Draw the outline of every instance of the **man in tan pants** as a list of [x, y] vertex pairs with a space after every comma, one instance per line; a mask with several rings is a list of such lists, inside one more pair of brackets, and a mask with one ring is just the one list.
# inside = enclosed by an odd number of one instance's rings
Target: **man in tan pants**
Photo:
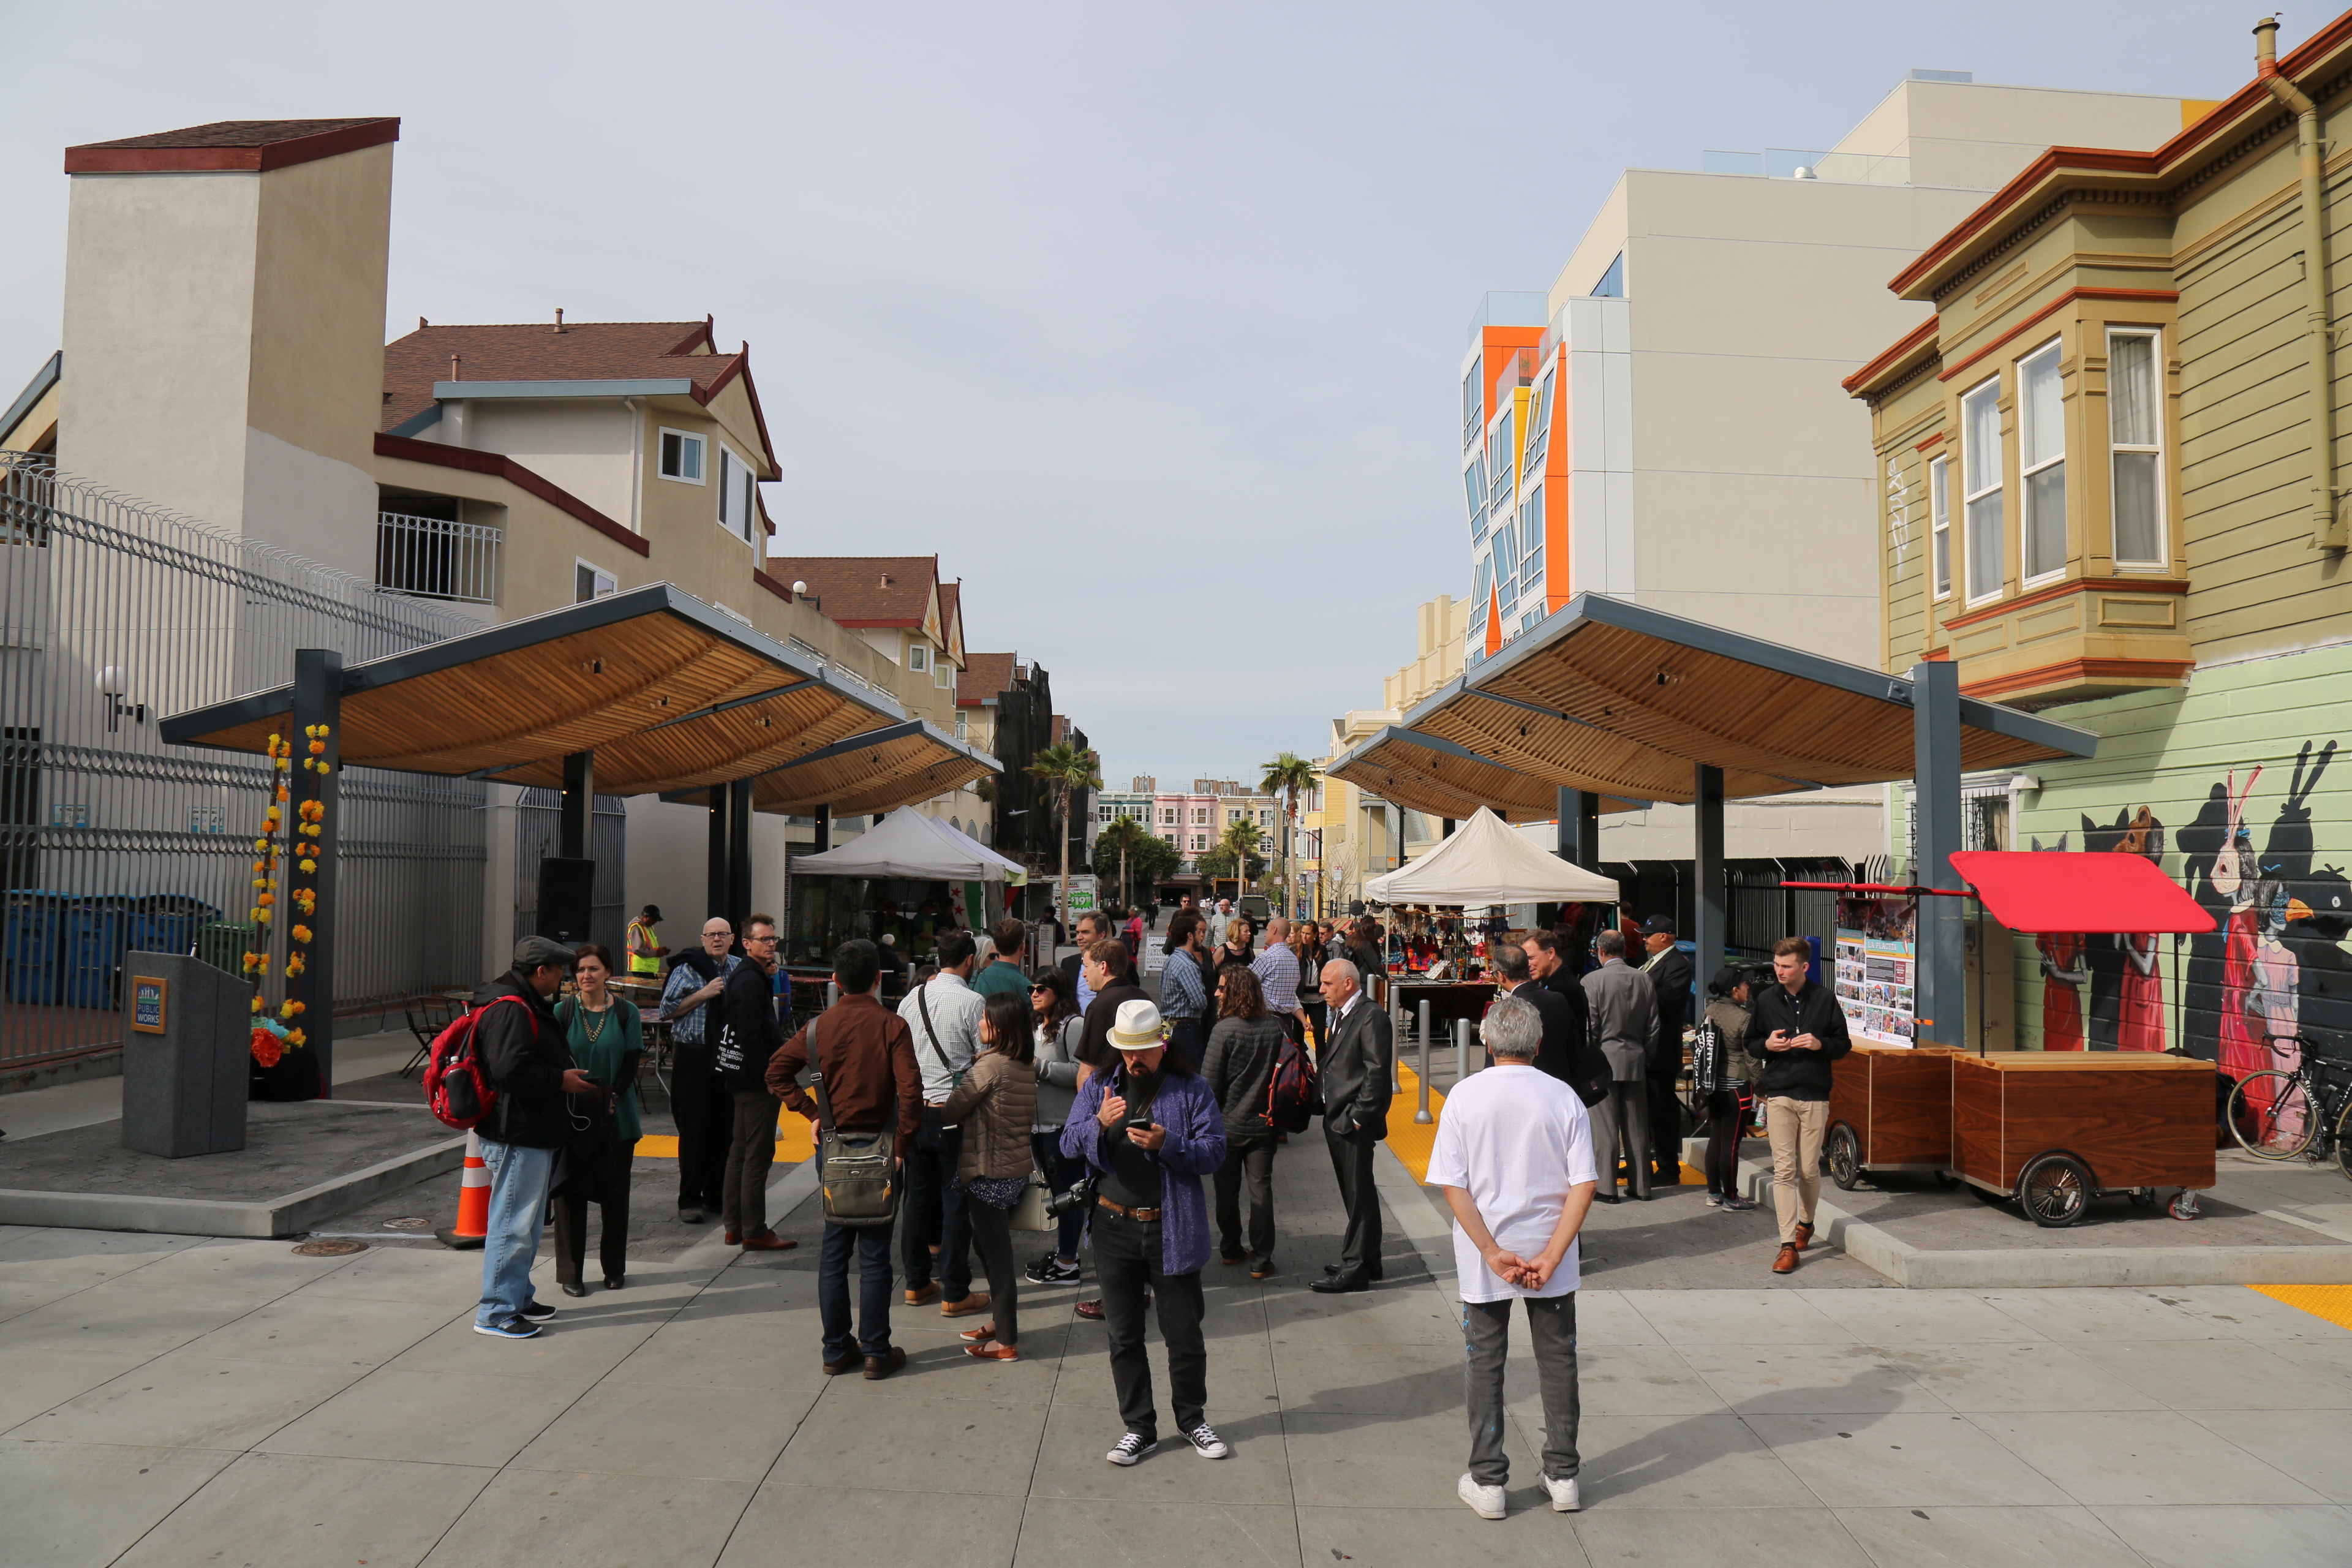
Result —
[[1835, 1060], [1852, 1048], [1843, 1009], [1832, 992], [1809, 978], [1816, 958], [1810, 940], [1794, 936], [1776, 942], [1773, 960], [1776, 983], [1756, 999], [1744, 1047], [1759, 1065], [1759, 1098], [1763, 1103], [1774, 1171], [1774, 1196], [1780, 1244], [1771, 1270], [1777, 1274], [1793, 1273], [1812, 1237], [1820, 1188], [1820, 1162]]

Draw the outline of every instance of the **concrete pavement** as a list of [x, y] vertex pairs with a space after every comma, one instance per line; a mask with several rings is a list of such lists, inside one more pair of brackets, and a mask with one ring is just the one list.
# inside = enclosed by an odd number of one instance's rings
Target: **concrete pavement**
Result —
[[2013, 1564], [2341, 1564], [2352, 1514], [2352, 1333], [2251, 1290], [1587, 1289], [1580, 1300], [1585, 1513], [1558, 1517], [1538, 1506], [1531, 1376], [1516, 1363], [1510, 1519], [1481, 1522], [1453, 1497], [1465, 1450], [1456, 1316], [1442, 1238], [1399, 1171], [1391, 1227], [1385, 1287], [1366, 1296], [1318, 1298], [1303, 1283], [1334, 1252], [1339, 1216], [1322, 1150], [1304, 1138], [1276, 1161], [1282, 1276], [1259, 1286], [1213, 1261], [1208, 1271], [1211, 1414], [1235, 1450], [1219, 1464], [1171, 1448], [1130, 1471], [1100, 1458], [1118, 1432], [1100, 1327], [1073, 1317], [1074, 1289], [1024, 1290], [1024, 1360], [1003, 1366], [968, 1362], [935, 1307], [894, 1315], [909, 1368], [877, 1384], [819, 1373], [811, 1210], [786, 1218], [799, 1251], [737, 1262], [646, 1261], [625, 1290], [572, 1301], [539, 1340], [506, 1344], [468, 1331], [478, 1261], [429, 1248], [376, 1247], [350, 1259], [297, 1258], [285, 1244], [62, 1231], [0, 1233], [0, 1565], [256, 1563], [803, 1564], [856, 1552], [878, 1563], [1032, 1564], [1197, 1562], [1407, 1563]]

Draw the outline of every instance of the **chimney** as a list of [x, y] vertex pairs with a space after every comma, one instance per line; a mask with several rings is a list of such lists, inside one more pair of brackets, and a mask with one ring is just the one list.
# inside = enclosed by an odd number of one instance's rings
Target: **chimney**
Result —
[[459, 354], [453, 353], [449, 359], [450, 371], [448, 379], [453, 382], [462, 380], [460, 373], [461, 358]]
[[559, 334], [563, 333], [566, 330], [563, 320], [564, 313], [563, 309], [559, 307], [555, 309], [552, 332]]
[[880, 574], [879, 585], [886, 588], [891, 585], [892, 580], [888, 572]]

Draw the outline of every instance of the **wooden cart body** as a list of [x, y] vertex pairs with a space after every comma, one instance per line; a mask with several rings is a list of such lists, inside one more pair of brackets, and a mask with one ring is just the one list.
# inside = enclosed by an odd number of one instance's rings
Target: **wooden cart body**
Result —
[[2215, 1184], [2214, 1064], [2158, 1053], [2030, 1051], [1951, 1057], [1951, 1169], [1979, 1188], [2006, 1195], [2015, 1192], [2023, 1169], [2042, 1154], [2064, 1153], [2083, 1162], [2101, 1192], [2166, 1186], [2205, 1189]]
[[1859, 1149], [1859, 1164], [1864, 1171], [1945, 1171], [1952, 1165], [1953, 1047], [1935, 1046], [1906, 1047], [1855, 1042], [1848, 1055], [1835, 1063], [1828, 1119], [1830, 1129], [1843, 1124], [1853, 1128]]

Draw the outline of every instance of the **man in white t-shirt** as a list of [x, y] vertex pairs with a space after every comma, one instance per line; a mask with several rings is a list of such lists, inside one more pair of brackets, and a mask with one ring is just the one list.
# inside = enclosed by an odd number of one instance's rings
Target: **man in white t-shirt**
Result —
[[1544, 1482], [1555, 1511], [1579, 1510], [1577, 1437], [1580, 1413], [1574, 1297], [1580, 1280], [1577, 1236], [1597, 1192], [1598, 1173], [1585, 1107], [1574, 1089], [1533, 1067], [1542, 1041], [1542, 1018], [1529, 1003], [1507, 995], [1496, 1001], [1483, 1021], [1482, 1037], [1495, 1065], [1457, 1085], [1446, 1097], [1425, 1179], [1442, 1189], [1455, 1218], [1454, 1241], [1466, 1342], [1470, 1468], [1458, 1481], [1458, 1496], [1484, 1519], [1505, 1518], [1504, 1378], [1511, 1301], [1524, 1300], [1545, 1416]]

